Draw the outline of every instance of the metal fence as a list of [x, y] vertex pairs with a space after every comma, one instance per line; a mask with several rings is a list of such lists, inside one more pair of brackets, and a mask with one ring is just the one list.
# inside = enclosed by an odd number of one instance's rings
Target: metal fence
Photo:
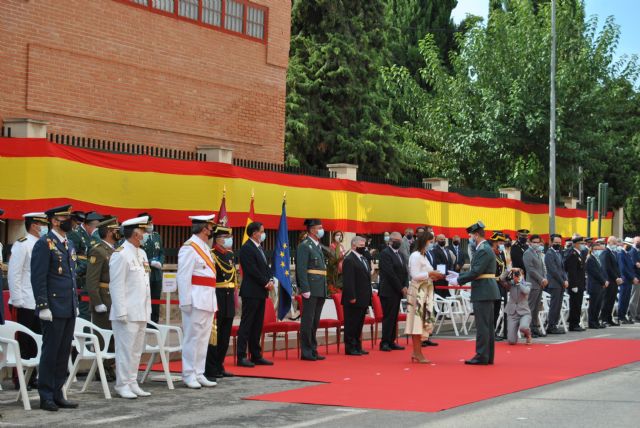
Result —
[[233, 158], [233, 165], [245, 168], [277, 172], [300, 175], [307, 175], [316, 177], [331, 178], [336, 178], [336, 173], [328, 170], [318, 169], [305, 167], [287, 166], [289, 165], [271, 163], [258, 161], [247, 159], [239, 159]]
[[424, 183], [421, 178], [409, 176], [407, 178], [398, 180], [384, 177], [380, 177], [365, 175], [366, 174], [357, 173], [357, 181], [361, 181], [379, 184], [384, 184], [391, 185], [399, 187], [410, 187], [427, 189], [431, 189], [431, 183]]

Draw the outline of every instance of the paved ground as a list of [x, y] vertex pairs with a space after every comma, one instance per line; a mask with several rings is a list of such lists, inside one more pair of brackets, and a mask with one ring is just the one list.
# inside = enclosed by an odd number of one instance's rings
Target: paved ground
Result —
[[[547, 425], [561, 427], [637, 427], [640, 419], [640, 362], [594, 374], [479, 402], [437, 413], [400, 412], [252, 401], [241, 399], [247, 396], [307, 386], [311, 383], [250, 378], [225, 379], [215, 388], [196, 391], [184, 388], [177, 382], [175, 391], [169, 391], [160, 382], [144, 386], [153, 396], [134, 400], [114, 399], [107, 402], [99, 393], [99, 384], [95, 382], [90, 393], [70, 393], [70, 398], [82, 402], [79, 410], [46, 413], [37, 409], [38, 404], [37, 393], [31, 392], [33, 411], [26, 413], [18, 403], [0, 403], [0, 426], [75, 426], [84, 425], [107, 426], [170, 426], [213, 425], [223, 427], [309, 427], [316, 426], [409, 427], [430, 426], [451, 427], [530, 427]], [[593, 337], [640, 339], [640, 324], [630, 326], [556, 336], [539, 341], [550, 343]], [[15, 394], [6, 380], [3, 384], [5, 391], [0, 392], [0, 400], [9, 400]], [[398, 391], [402, 394], [402, 386], [398, 384]], [[430, 392], [425, 391], [425, 400]]]

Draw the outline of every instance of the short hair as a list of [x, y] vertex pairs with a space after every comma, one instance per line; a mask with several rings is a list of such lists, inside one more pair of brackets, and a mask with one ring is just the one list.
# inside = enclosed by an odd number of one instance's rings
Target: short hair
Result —
[[248, 225], [246, 230], [249, 237], [253, 235], [256, 232], [260, 230], [260, 228], [264, 225], [260, 222], [253, 222]]
[[364, 237], [357, 235], [353, 237], [351, 241], [351, 246], [354, 247], [355, 247], [357, 243], [362, 242], [366, 242], [366, 240]]
[[128, 239], [132, 237], [133, 235], [134, 230], [140, 228], [137, 226], [130, 227], [128, 226], [123, 228], [123, 235], [125, 239]]
[[208, 224], [206, 223], [194, 223], [191, 228], [192, 234], [196, 235], [200, 233], [205, 227]]
[[541, 236], [537, 234], [534, 234], [530, 236], [530, 241], [537, 240], [535, 239], [540, 240], [541, 240]]
[[482, 229], [479, 229], [473, 232], [473, 233], [477, 233], [480, 237], [485, 237], [486, 233], [484, 228], [480, 228]]
[[29, 231], [29, 230], [32, 224], [36, 223], [36, 221], [32, 218], [26, 218], [25, 221], [25, 228], [28, 233]]
[[552, 240], [556, 238], [560, 238], [562, 241], [562, 236], [559, 234], [555, 234], [555, 233], [550, 235], [550, 239]]
[[105, 239], [107, 235], [108, 231], [108, 227], [104, 226], [106, 227], [99, 227], [98, 230], [98, 234], [101, 239]]

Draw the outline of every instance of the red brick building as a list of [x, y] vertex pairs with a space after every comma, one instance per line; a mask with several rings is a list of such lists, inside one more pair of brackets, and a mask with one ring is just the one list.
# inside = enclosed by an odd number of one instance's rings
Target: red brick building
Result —
[[279, 163], [283, 162], [286, 77], [289, 50], [291, 1], [286, 0], [4, 0], [0, 4], [0, 54], [0, 120], [23, 117], [48, 121], [48, 131], [53, 133], [189, 150], [212, 145], [233, 148], [235, 157]]

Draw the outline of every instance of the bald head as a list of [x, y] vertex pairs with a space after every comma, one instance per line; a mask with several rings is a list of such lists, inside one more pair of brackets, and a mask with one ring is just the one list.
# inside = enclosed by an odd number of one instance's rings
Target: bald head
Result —
[[617, 245], [618, 243], [618, 239], [617, 237], [612, 235], [608, 238], [607, 243], [609, 245]]
[[392, 232], [390, 235], [390, 239], [395, 240], [400, 240], [402, 239], [402, 235], [398, 232]]

